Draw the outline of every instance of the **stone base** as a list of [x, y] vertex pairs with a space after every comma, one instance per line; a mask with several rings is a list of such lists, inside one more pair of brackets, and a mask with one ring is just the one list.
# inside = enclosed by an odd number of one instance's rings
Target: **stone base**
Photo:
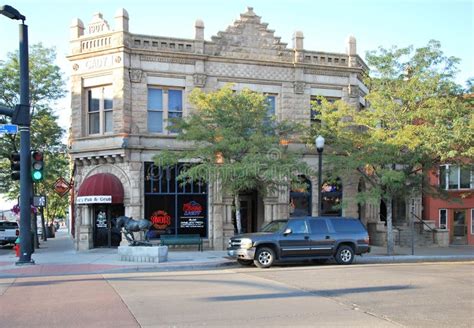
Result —
[[144, 262], [158, 263], [159, 262], [167, 262], [168, 248], [167, 246], [118, 246], [118, 254], [121, 261]]

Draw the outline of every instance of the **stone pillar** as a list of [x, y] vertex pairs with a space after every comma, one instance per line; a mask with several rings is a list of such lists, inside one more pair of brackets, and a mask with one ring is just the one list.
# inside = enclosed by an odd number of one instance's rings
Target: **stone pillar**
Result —
[[357, 61], [356, 54], [357, 56], [356, 40], [354, 36], [349, 36], [347, 40], [346, 52], [349, 57], [348, 64], [349, 67], [357, 67]]
[[230, 238], [234, 235], [234, 227], [232, 223], [232, 210], [233, 198], [231, 197], [223, 197], [222, 201], [223, 207], [223, 239], [224, 247], [226, 247], [228, 243]]
[[72, 20], [70, 28], [70, 39], [77, 39], [84, 35], [84, 25], [82, 21], [80, 19], [76, 18]]
[[118, 9], [115, 15], [115, 31], [129, 32], [129, 15], [127, 11], [123, 8], [119, 8], [121, 9]]
[[77, 232], [78, 237], [77, 250], [81, 251], [82, 250], [87, 250], [93, 248], [93, 232], [92, 225], [93, 219], [89, 216], [91, 211], [87, 205], [78, 205], [78, 212], [81, 214], [78, 218], [80, 223], [79, 228]]
[[202, 20], [198, 19], [195, 23], [195, 45], [194, 43], [195, 51], [196, 53], [200, 54], [204, 53], [204, 23]]
[[342, 215], [345, 216], [358, 218], [358, 208], [356, 198], [358, 191], [357, 189], [358, 185], [357, 181], [357, 177], [352, 177], [346, 176], [342, 178], [343, 186], [343, 194], [342, 199], [344, 206], [342, 210]]
[[293, 36], [293, 46], [295, 54], [295, 55], [294, 59], [295, 63], [302, 63], [304, 58], [303, 49], [304, 51], [304, 46], [303, 39], [304, 41], [304, 36], [302, 31], [296, 31]]

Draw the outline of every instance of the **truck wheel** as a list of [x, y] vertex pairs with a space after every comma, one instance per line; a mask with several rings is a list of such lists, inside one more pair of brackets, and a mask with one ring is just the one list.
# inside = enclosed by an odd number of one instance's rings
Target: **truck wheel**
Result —
[[275, 255], [274, 251], [270, 248], [266, 247], [262, 247], [258, 249], [257, 250], [256, 255], [254, 261], [255, 265], [260, 268], [269, 268], [273, 263], [275, 259]]
[[337, 250], [335, 258], [337, 263], [339, 264], [343, 264], [347, 265], [352, 263], [354, 259], [354, 250], [349, 246], [345, 245], [341, 245]]
[[252, 265], [254, 261], [253, 260], [237, 259], [237, 261], [240, 265], [244, 266], [248, 266]]

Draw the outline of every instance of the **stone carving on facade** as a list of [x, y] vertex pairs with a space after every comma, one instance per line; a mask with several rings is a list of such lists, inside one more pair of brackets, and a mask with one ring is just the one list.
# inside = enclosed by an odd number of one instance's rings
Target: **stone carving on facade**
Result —
[[348, 90], [349, 95], [352, 97], [358, 97], [359, 95], [359, 87], [356, 85], [349, 85]]
[[303, 94], [304, 92], [305, 87], [305, 83], [301, 81], [296, 81], [298, 82], [294, 82], [294, 92], [297, 94]]
[[282, 53], [286, 51], [287, 44], [282, 42], [280, 37], [276, 37], [273, 30], [268, 29], [268, 23], [261, 23], [261, 17], [255, 14], [252, 7], [248, 7], [247, 12], [240, 15], [240, 19], [236, 20], [233, 25], [229, 26], [225, 31], [218, 32], [217, 36], [212, 36], [212, 40], [216, 46], [215, 54], [220, 55], [247, 58], [253, 57], [258, 58], [263, 55], [268, 56], [279, 57]]
[[96, 34], [108, 32], [110, 31], [110, 28], [108, 23], [103, 17], [102, 13], [96, 13], [93, 17], [92, 21], [88, 24], [87, 30], [88, 34]]
[[327, 70], [313, 69], [309, 69], [305, 68], [304, 70], [304, 74], [319, 75], [330, 76], [349, 77], [350, 77], [350, 73], [348, 72], [339, 71], [333, 70]]
[[138, 83], [140, 83], [142, 79], [143, 71], [139, 69], [131, 69], [130, 72], [130, 78], [131, 82]]
[[197, 87], [201, 87], [201, 88], [205, 86], [207, 78], [207, 75], [205, 74], [199, 74], [197, 73], [193, 75], [193, 77], [194, 85]]
[[153, 56], [141, 55], [140, 58], [141, 61], [156, 62], [160, 62], [178, 64], [184, 64], [195, 65], [195, 60], [183, 58], [175, 58], [165, 57]]

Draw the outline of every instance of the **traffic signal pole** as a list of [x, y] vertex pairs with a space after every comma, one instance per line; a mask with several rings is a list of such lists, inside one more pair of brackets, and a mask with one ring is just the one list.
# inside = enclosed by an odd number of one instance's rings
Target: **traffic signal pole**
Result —
[[30, 116], [29, 93], [29, 81], [28, 28], [23, 22], [27, 19], [18, 10], [8, 5], [0, 6], [0, 14], [10, 19], [22, 21], [19, 27], [19, 55], [20, 77], [20, 102], [13, 110], [0, 105], [0, 114], [12, 117], [12, 123], [19, 125], [20, 139], [20, 255], [16, 265], [29, 264], [35, 264], [31, 258], [32, 248], [31, 219], [31, 191], [32, 183], [30, 173], [30, 126], [31, 120]]
[[20, 106], [19, 110], [23, 112], [18, 114], [22, 116], [19, 123], [20, 141], [20, 233], [20, 255], [19, 259], [16, 263], [17, 265], [28, 264], [35, 264], [31, 258], [32, 250], [31, 213], [31, 191], [32, 185], [30, 173], [30, 118], [29, 95], [28, 38], [28, 27], [23, 22], [19, 26], [19, 50], [20, 72]]

